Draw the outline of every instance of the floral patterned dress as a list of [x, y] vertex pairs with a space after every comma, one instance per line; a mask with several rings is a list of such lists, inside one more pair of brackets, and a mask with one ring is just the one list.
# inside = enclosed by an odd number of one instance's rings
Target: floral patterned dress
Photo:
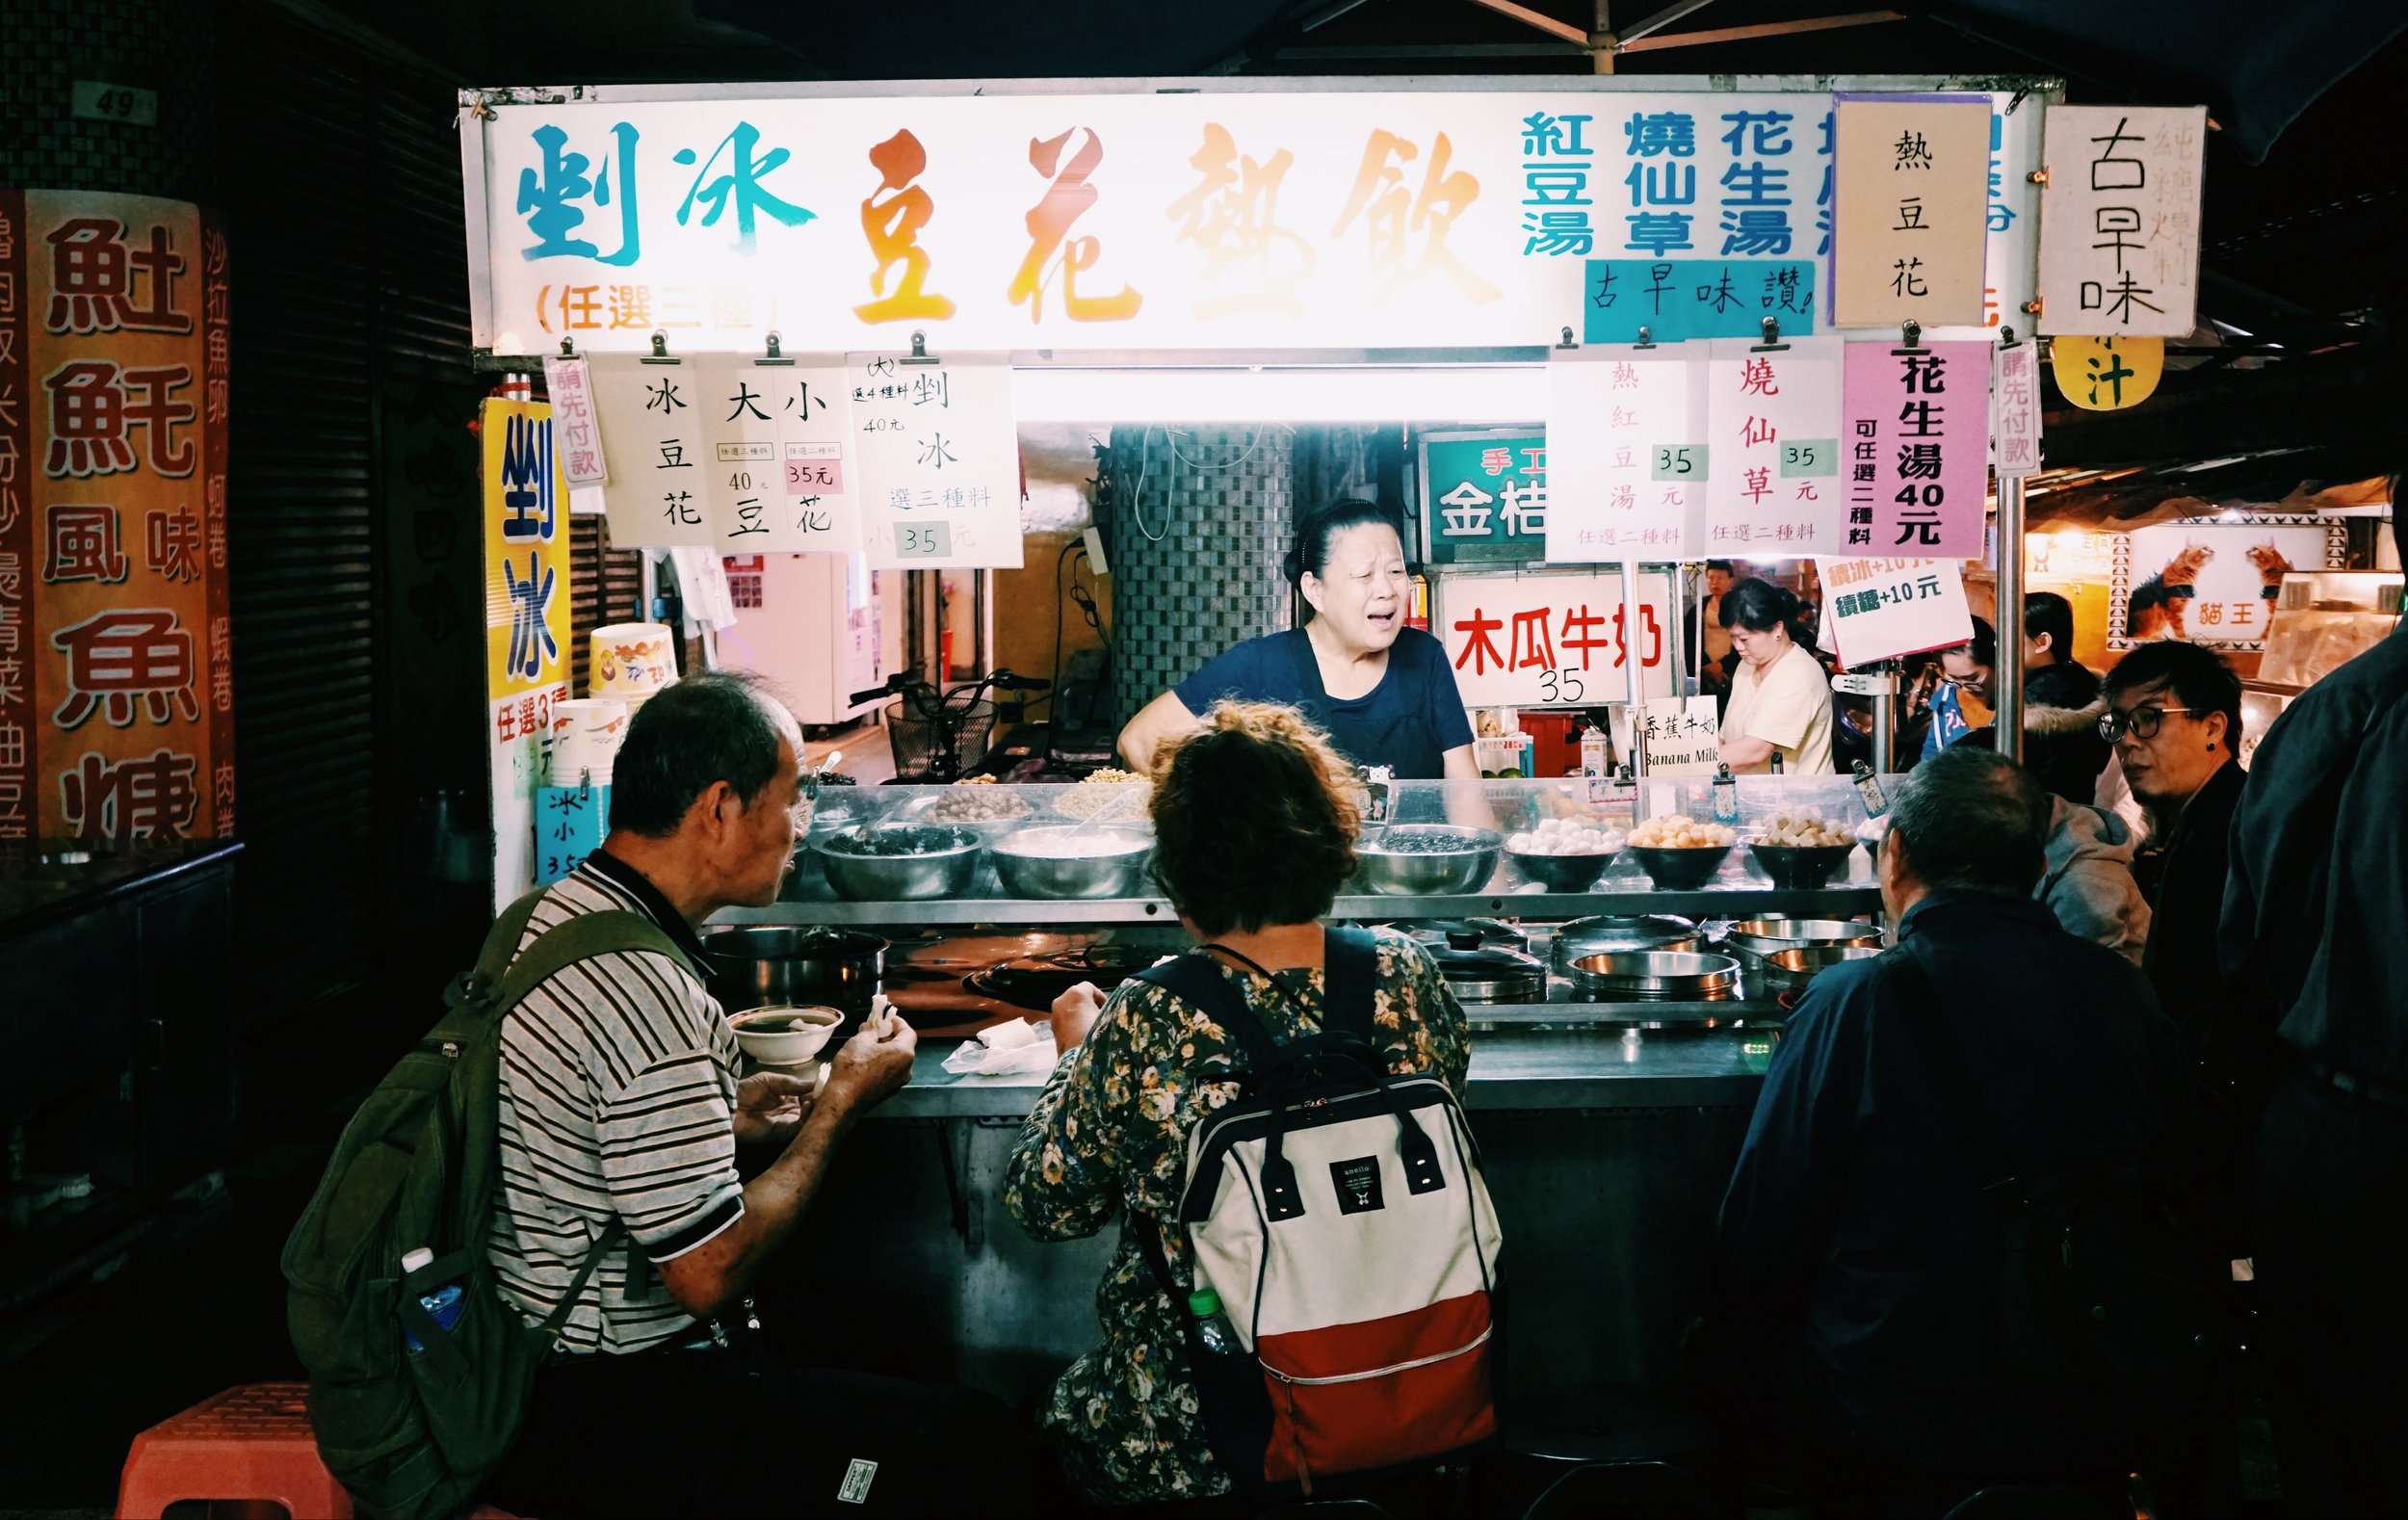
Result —
[[[1005, 1203], [1031, 1235], [1047, 1241], [1084, 1238], [1119, 1219], [1120, 1242], [1095, 1297], [1105, 1344], [1075, 1361], [1056, 1384], [1039, 1423], [1062, 1444], [1071, 1474], [1095, 1500], [1115, 1504], [1150, 1503], [1221, 1494], [1231, 1485], [1208, 1448], [1183, 1339], [1186, 1306], [1162, 1291], [1144, 1253], [1144, 1225], [1131, 1223], [1130, 1210], [1164, 1219], [1176, 1209], [1189, 1132], [1238, 1094], [1230, 1074], [1243, 1070], [1243, 1055], [1228, 1033], [1205, 1013], [1149, 983], [1132, 981], [1112, 996], [1084, 1044], [1060, 1062], [1034, 1107], [1006, 1173]], [[1396, 930], [1378, 930], [1374, 1026], [1390, 1073], [1437, 1073], [1460, 1093], [1469, 1062], [1468, 1030], [1462, 1010], [1423, 947]], [[1322, 1022], [1323, 979], [1319, 971], [1281, 970], [1276, 990], [1261, 976], [1224, 968], [1277, 1043], [1317, 1032]], [[1163, 1239], [1172, 1277], [1184, 1287], [1194, 1279], [1184, 1232], [1172, 1229]]]

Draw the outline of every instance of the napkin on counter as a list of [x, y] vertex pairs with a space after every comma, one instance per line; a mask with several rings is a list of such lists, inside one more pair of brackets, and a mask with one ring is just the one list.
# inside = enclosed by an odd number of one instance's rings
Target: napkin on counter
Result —
[[1051, 1071], [1060, 1057], [1049, 1028], [1024, 1019], [1013, 1019], [981, 1030], [974, 1039], [964, 1041], [942, 1062], [944, 1069], [956, 1075], [1003, 1076]]

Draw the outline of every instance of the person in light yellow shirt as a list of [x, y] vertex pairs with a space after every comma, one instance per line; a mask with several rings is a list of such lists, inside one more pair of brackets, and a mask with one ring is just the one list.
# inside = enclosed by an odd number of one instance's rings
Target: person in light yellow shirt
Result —
[[1785, 773], [1822, 775], [1832, 772], [1832, 700], [1830, 684], [1801, 633], [1802, 604], [1793, 592], [1751, 577], [1735, 584], [1719, 602], [1719, 621], [1741, 657], [1720, 733], [1719, 756], [1734, 773], [1767, 773], [1777, 752]]

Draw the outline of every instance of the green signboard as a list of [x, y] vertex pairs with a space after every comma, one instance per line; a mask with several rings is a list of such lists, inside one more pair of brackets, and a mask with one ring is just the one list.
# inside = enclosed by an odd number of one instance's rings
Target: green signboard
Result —
[[1426, 432], [1420, 437], [1420, 497], [1426, 563], [1435, 566], [1470, 563], [1532, 563], [1545, 559], [1546, 462], [1544, 429], [1532, 428]]

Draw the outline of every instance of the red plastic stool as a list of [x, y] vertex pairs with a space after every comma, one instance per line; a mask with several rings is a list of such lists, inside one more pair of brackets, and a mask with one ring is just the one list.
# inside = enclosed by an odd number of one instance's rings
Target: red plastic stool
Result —
[[[321, 1462], [305, 1414], [305, 1383], [272, 1382], [234, 1387], [136, 1436], [122, 1471], [117, 1513], [118, 1520], [161, 1520], [169, 1505], [186, 1501], [263, 1502], [279, 1506], [295, 1520], [352, 1520], [354, 1512], [347, 1493]], [[481, 1507], [469, 1520], [513, 1520], [504, 1511]]]

